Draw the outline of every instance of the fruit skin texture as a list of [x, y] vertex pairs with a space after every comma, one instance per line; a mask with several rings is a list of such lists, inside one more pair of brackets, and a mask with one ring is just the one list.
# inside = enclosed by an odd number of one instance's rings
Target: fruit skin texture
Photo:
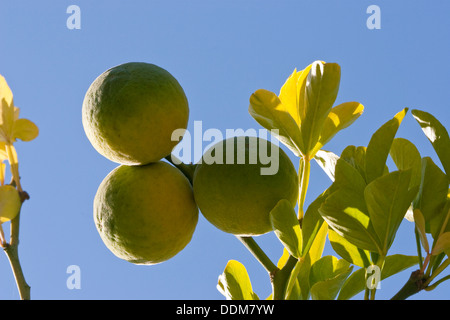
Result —
[[156, 264], [168, 260], [177, 254], [190, 242], [198, 221], [198, 209], [195, 202], [191, 185], [185, 176], [176, 168], [164, 162], [160, 161], [143, 166], [130, 166], [122, 165], [116, 168], [107, 175], [98, 188], [94, 201], [94, 220], [98, 231], [104, 243], [110, 251], [120, 258], [135, 264]]
[[93, 81], [84, 98], [82, 109], [82, 121], [85, 132], [93, 147], [103, 156], [116, 163], [131, 165], [139, 165], [157, 161], [170, 154], [177, 141], [171, 141], [172, 132], [177, 128], [187, 129], [189, 114], [188, 100], [182, 88], [178, 82], [168, 71], [153, 64], [138, 62], [131, 62], [116, 66], [106, 71]]
[[[279, 171], [274, 175], [261, 175], [260, 168], [268, 165], [261, 164], [259, 156], [257, 164], [250, 164], [247, 157], [254, 149], [250, 139], [258, 139], [258, 143], [266, 143], [269, 152], [271, 143], [265, 140], [254, 137], [246, 137], [245, 149], [246, 159], [245, 164], [238, 164], [236, 160], [236, 152], [237, 138], [231, 138], [218, 143], [223, 143], [223, 164], [208, 164], [204, 161], [197, 165], [193, 180], [194, 196], [200, 211], [206, 219], [222, 231], [241, 236], [256, 236], [272, 231], [269, 213], [280, 199], [288, 199], [295, 207], [298, 195], [298, 182], [296, 170], [289, 158], [283, 150], [274, 145], [276, 152], [279, 152]], [[226, 149], [225, 145], [230, 139], [234, 140], [235, 159], [234, 164], [226, 164]], [[204, 155], [208, 155], [217, 145], [213, 145]]]

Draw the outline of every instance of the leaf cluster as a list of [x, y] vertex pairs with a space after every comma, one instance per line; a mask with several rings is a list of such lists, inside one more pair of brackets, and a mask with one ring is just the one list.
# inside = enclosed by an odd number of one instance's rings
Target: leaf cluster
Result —
[[[374, 299], [376, 291], [370, 271], [375, 269], [380, 272], [376, 281], [380, 281], [415, 265], [419, 266], [415, 290], [405, 285], [396, 297], [406, 298], [422, 289], [431, 290], [450, 277], [445, 277], [430, 284], [449, 264], [450, 244], [450, 138], [444, 126], [429, 113], [419, 110], [412, 110], [412, 115], [432, 145], [444, 170], [428, 156], [422, 157], [417, 147], [410, 140], [395, 136], [409, 111], [406, 107], [377, 129], [366, 146], [346, 146], [339, 156], [323, 148], [338, 132], [352, 124], [363, 112], [363, 105], [357, 102], [348, 102], [334, 106], [340, 83], [340, 68], [338, 64], [316, 61], [301, 71], [294, 70], [277, 95], [261, 88], [250, 96], [249, 114], [261, 125], [269, 130], [299, 158], [299, 192], [298, 213], [288, 200], [280, 200], [269, 214], [274, 232], [285, 248], [275, 268], [267, 264], [273, 290], [268, 299], [349, 299], [364, 290], [366, 299]], [[236, 261], [230, 261], [219, 279], [218, 289], [228, 299], [259, 299], [252, 289], [249, 277], [243, 265]], [[417, 257], [398, 254], [388, 255], [400, 225], [405, 220], [413, 221], [417, 247]], [[308, 186], [310, 170], [310, 163], [313, 158], [332, 180], [331, 185], [304, 210], [304, 201]], [[336, 255], [322, 255], [327, 237]], [[390, 156], [396, 166], [393, 170], [388, 167], [387, 161]]]

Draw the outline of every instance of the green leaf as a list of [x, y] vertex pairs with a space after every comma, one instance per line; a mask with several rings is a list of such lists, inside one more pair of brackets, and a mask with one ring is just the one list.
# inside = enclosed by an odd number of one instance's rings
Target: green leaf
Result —
[[336, 135], [340, 131], [348, 127], [362, 114], [364, 109], [363, 105], [357, 102], [346, 102], [332, 108], [325, 121], [322, 130], [319, 140], [312, 152], [313, 155], [318, 151]]
[[372, 181], [365, 189], [364, 194], [370, 218], [376, 233], [382, 244], [382, 254], [385, 256], [393, 241], [398, 228], [404, 217], [410, 205], [417, 193], [418, 187], [409, 190], [411, 175], [411, 170], [405, 171], [395, 171], [380, 177]]
[[434, 255], [438, 255], [443, 252], [445, 252], [448, 256], [450, 252], [450, 232], [443, 232], [438, 238], [436, 242], [433, 247], [431, 254]]
[[399, 170], [405, 170], [410, 169], [412, 170], [412, 174], [410, 187], [416, 186], [420, 186], [421, 176], [421, 156], [418, 150], [414, 144], [408, 140], [403, 138], [395, 138], [393, 141], [390, 152], [391, 157]]
[[423, 247], [428, 254], [429, 252], [429, 245], [426, 234], [425, 227], [425, 219], [423, 215], [420, 210], [421, 209], [415, 209], [413, 212], [414, 220], [416, 228], [419, 234], [420, 239]]
[[333, 256], [324, 256], [312, 265], [310, 273], [309, 280], [311, 287], [311, 298], [314, 300], [334, 300], [345, 281], [351, 272], [353, 268], [350, 263], [342, 259], [339, 259]]
[[290, 201], [282, 198], [277, 204], [270, 212], [270, 220], [275, 233], [278, 238], [292, 256], [299, 258], [301, 255], [301, 250], [302, 246], [301, 244], [302, 236], [300, 226], [297, 217], [296, 213]]
[[[296, 276], [298, 282], [300, 286], [301, 294], [301, 298], [304, 300], [308, 300], [310, 293], [310, 287], [309, 278], [311, 266], [322, 257], [326, 241], [328, 231], [328, 227], [326, 223], [323, 223], [316, 235], [312, 244], [309, 249], [305, 255], [296, 266], [296, 272], [299, 272]], [[291, 286], [292, 279], [289, 283]]]
[[[301, 290], [299, 285], [299, 281], [297, 279], [293, 279], [293, 283], [291, 285], [290, 291], [286, 293], [286, 297], [284, 298], [287, 300], [299, 300], [301, 296]], [[283, 248], [283, 253], [281, 257], [279, 259], [277, 263], [277, 268], [281, 270], [285, 265], [290, 256], [290, 255], [286, 248], [284, 246]]]
[[301, 156], [303, 147], [299, 127], [286, 108], [275, 94], [269, 91], [263, 89], [259, 89], [250, 96], [249, 114], [261, 125], [268, 130], [269, 130], [297, 156]]
[[420, 209], [424, 217], [427, 224], [427, 232], [432, 232], [429, 223], [433, 220], [441, 220], [438, 218], [434, 219], [439, 216], [447, 200], [449, 184], [447, 177], [443, 171], [436, 165], [430, 157], [425, 157], [422, 159], [421, 180], [420, 188], [418, 194], [418, 195], [414, 202], [414, 209]]
[[337, 160], [335, 168], [335, 183], [336, 187], [343, 188], [347, 188], [351, 189], [362, 196], [366, 186], [366, 182], [360, 172], [348, 161], [344, 158], [341, 158]]
[[326, 190], [320, 195], [309, 205], [304, 217], [302, 221], [302, 238], [303, 236], [302, 245], [302, 254], [303, 256], [307, 254], [314, 241], [317, 234], [321, 228], [324, 222], [322, 217], [319, 212], [319, 209], [321, 205], [332, 191], [332, 186]]
[[330, 227], [337, 233], [351, 243], [361, 249], [370, 251], [379, 252], [381, 249], [379, 240], [372, 226], [367, 212], [367, 208], [363, 197], [360, 192], [346, 187], [339, 189], [331, 194], [319, 208], [319, 212]]
[[[312, 152], [321, 135], [322, 129], [336, 99], [338, 93], [340, 81], [340, 66], [335, 63], [326, 63], [319, 61], [315, 61], [312, 65], [307, 77], [305, 89], [303, 98], [305, 99], [304, 108], [300, 109], [301, 126], [300, 129], [305, 150], [309, 156], [313, 156]], [[301, 93], [299, 99], [303, 99]]]
[[[411, 267], [417, 264], [419, 260], [417, 256], [409, 256], [398, 254], [394, 254], [396, 255], [386, 256], [385, 263], [381, 275], [380, 280], [384, 280], [391, 276]], [[364, 267], [353, 272], [342, 287], [337, 300], [347, 300], [351, 298], [357, 294], [365, 289], [366, 285], [366, 276], [365, 278], [366, 270]]]
[[315, 160], [328, 176], [333, 182], [335, 179], [335, 168], [337, 161], [340, 157], [338, 156], [332, 152], [323, 150], [319, 150], [315, 153], [314, 158]]
[[369, 183], [385, 173], [386, 162], [391, 148], [392, 143], [399, 127], [408, 109], [407, 107], [394, 116], [395, 117], [384, 124], [373, 134], [367, 147], [365, 162], [366, 181]]
[[367, 148], [363, 146], [358, 146], [358, 147], [350, 145], [345, 148], [342, 152], [340, 158], [341, 158], [346, 161], [359, 172], [362, 177], [363, 177], [364, 181], [366, 181], [365, 174], [365, 164], [366, 152]]
[[228, 300], [255, 300], [256, 296], [253, 291], [249, 276], [246, 269], [243, 264], [239, 262], [234, 260], [230, 260], [227, 264], [223, 273], [219, 277], [217, 288]]
[[367, 267], [371, 264], [370, 257], [370, 253], [367, 251], [359, 248], [352, 244], [344, 238], [331, 229], [328, 229], [328, 237], [331, 245], [335, 252], [340, 256], [350, 263], [360, 267]]
[[418, 110], [412, 110], [412, 114], [421, 127], [424, 133], [428, 139], [431, 143], [438, 156], [447, 175], [450, 180], [450, 138], [448, 133], [445, 127], [432, 115], [426, 112]]

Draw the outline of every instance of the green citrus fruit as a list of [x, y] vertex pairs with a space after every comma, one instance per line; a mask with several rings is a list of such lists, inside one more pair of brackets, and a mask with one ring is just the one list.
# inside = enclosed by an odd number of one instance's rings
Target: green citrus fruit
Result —
[[121, 164], [134, 165], [139, 165], [157, 161], [170, 154], [173, 148], [179, 142], [171, 140], [172, 132], [177, 129], [186, 129], [189, 115], [188, 101], [182, 88], [176, 79], [166, 70], [153, 64], [134, 62], [130, 62], [116, 66], [104, 72], [91, 84], [84, 98], [82, 109], [82, 121], [85, 132], [93, 147], [102, 155], [110, 160]]
[[[281, 199], [288, 199], [295, 207], [298, 195], [298, 180], [295, 168], [286, 153], [277, 146], [263, 139], [252, 137], [236, 137], [220, 141], [203, 154], [202, 163], [198, 164], [194, 174], [193, 185], [195, 199], [200, 210], [206, 219], [222, 231], [242, 236], [252, 236], [264, 234], [272, 230], [269, 213]], [[261, 169], [271, 167], [262, 163], [268, 162], [259, 156], [259, 151], [262, 146], [268, 151], [269, 158], [278, 152], [278, 159], [274, 156], [271, 170], [273, 174], [262, 173]], [[245, 163], [239, 164], [239, 151], [245, 154]], [[229, 150], [234, 150], [234, 154], [230, 155]], [[212, 163], [214, 159], [219, 161]]]
[[177, 254], [190, 242], [198, 221], [198, 209], [194, 200], [191, 184], [185, 176], [176, 168], [164, 162], [159, 161], [151, 164], [140, 166], [130, 166], [122, 165], [116, 168], [107, 175], [98, 188], [94, 201], [94, 220], [98, 231], [107, 248], [120, 258], [136, 264], [156, 264], [168, 260]]
[[21, 203], [19, 193], [15, 187], [8, 185], [4, 185], [0, 187], [0, 224], [6, 222], [15, 218], [20, 211]]

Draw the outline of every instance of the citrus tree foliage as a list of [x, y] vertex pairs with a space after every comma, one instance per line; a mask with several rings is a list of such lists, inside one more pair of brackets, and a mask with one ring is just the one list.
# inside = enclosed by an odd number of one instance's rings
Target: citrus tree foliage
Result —
[[[392, 299], [404, 299], [424, 289], [431, 290], [450, 277], [441, 275], [449, 264], [450, 242], [450, 200], [449, 192], [450, 170], [450, 140], [446, 127], [432, 115], [422, 110], [401, 110], [374, 132], [367, 146], [347, 146], [339, 155], [323, 149], [338, 132], [352, 124], [363, 112], [364, 106], [358, 102], [346, 102], [335, 106], [340, 80], [339, 64], [316, 61], [302, 70], [295, 70], [283, 85], [278, 95], [265, 89], [256, 90], [250, 97], [249, 113], [260, 125], [269, 130], [299, 158], [299, 195], [297, 213], [288, 200], [281, 200], [270, 213], [273, 229], [284, 248], [277, 265], [271, 263], [253, 239], [241, 239], [270, 272], [273, 293], [267, 299], [349, 299], [364, 290], [366, 299], [375, 299], [376, 283], [371, 282], [369, 270], [378, 269], [381, 273], [378, 281], [416, 265], [418, 269]], [[244, 266], [235, 261], [230, 261], [219, 278], [218, 290], [228, 299], [257, 299]], [[440, 162], [436, 164], [430, 156], [422, 156], [416, 146], [405, 138], [397, 137], [397, 132], [408, 113], [412, 115], [432, 145]], [[415, 223], [415, 234], [410, 236], [417, 239], [417, 256], [390, 254], [389, 250], [397, 234], [397, 230], [405, 218]], [[310, 165], [313, 158], [332, 180], [332, 184], [305, 209], [304, 202], [309, 182]], [[322, 256], [327, 236], [336, 255]], [[395, 171], [387, 167], [388, 156], [395, 162]]]

